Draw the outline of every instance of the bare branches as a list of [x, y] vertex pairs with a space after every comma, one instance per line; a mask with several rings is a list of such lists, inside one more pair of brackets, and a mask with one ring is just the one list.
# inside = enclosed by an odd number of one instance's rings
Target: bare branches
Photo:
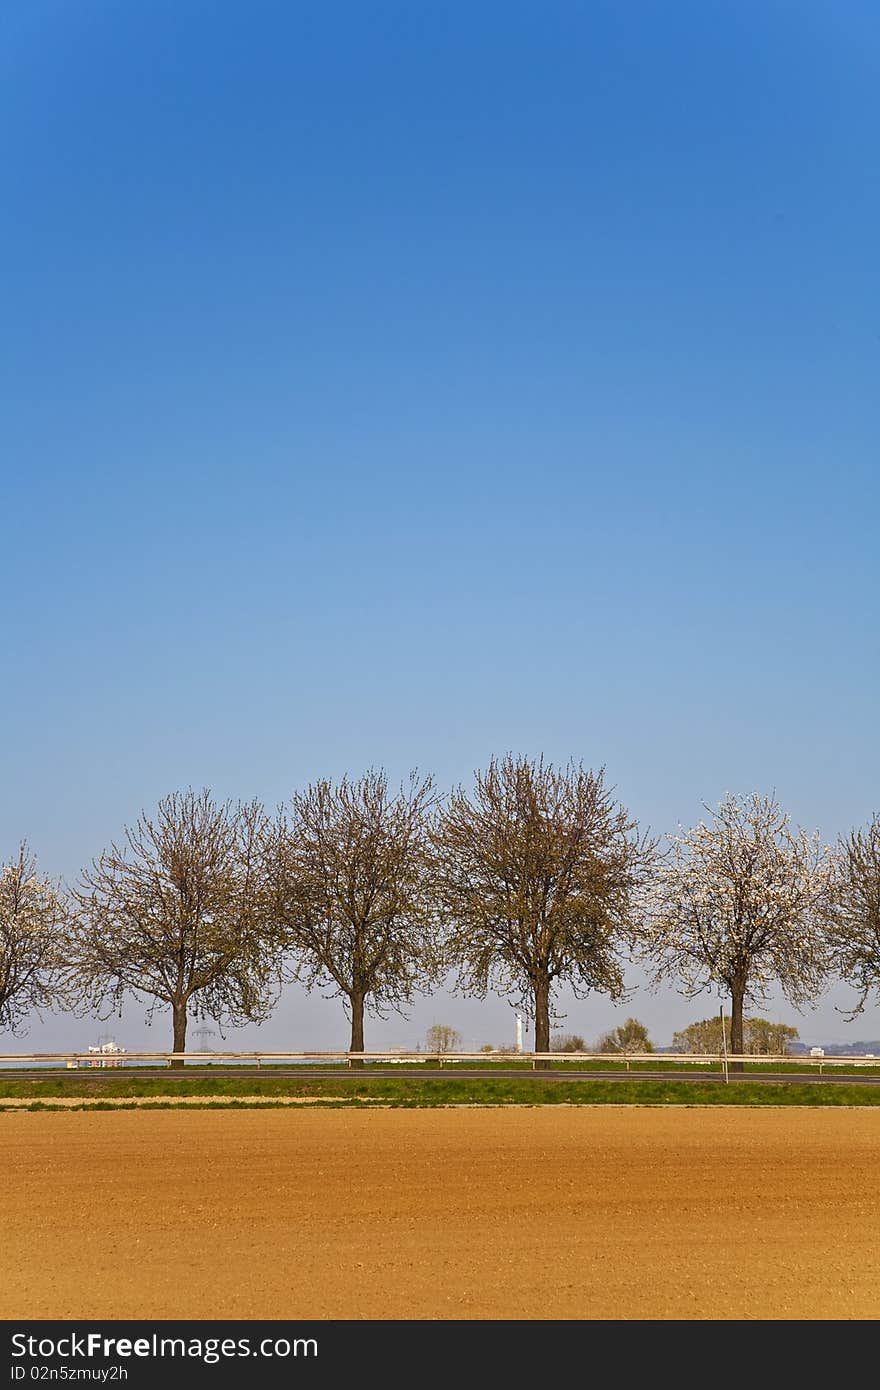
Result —
[[188, 1013], [234, 1025], [267, 1017], [285, 976], [340, 997], [352, 1023], [351, 1051], [363, 1051], [364, 1012], [400, 1011], [454, 970], [460, 992], [510, 995], [535, 1021], [535, 1050], [549, 1052], [554, 990], [562, 983], [579, 999], [593, 991], [624, 999], [624, 957], [631, 952], [652, 967], [655, 984], [672, 980], [686, 996], [713, 988], [731, 996], [731, 1048], [742, 1052], [745, 1002], [758, 1003], [777, 984], [795, 1007], [817, 996], [832, 967], [858, 992], [853, 1018], [880, 987], [880, 817], [840, 841], [834, 854], [797, 828], [772, 797], [728, 795], [699, 825], [672, 837], [663, 856], [595, 771], [508, 754], [476, 772], [474, 787], [441, 799], [430, 776], [413, 775], [393, 793], [382, 770], [334, 783], [324, 778], [296, 794], [271, 824], [257, 802], [215, 804], [208, 791], [175, 793], [138, 819], [83, 872], [69, 905], [58, 888], [39, 876], [26, 848], [0, 872], [0, 1027], [15, 1029], [30, 1011], [59, 1004], [97, 1013], [119, 1006], [129, 991], [174, 1014], [174, 1051], [184, 1051]]
[[58, 887], [38, 874], [35, 860], [23, 843], [17, 857], [0, 868], [0, 1027], [16, 1034], [30, 1013], [50, 1008], [65, 1001], [70, 917], [68, 906]]
[[459, 1051], [463, 1041], [461, 1033], [451, 1026], [442, 1024], [434, 1024], [428, 1030], [426, 1036], [426, 1051], [433, 1053], [449, 1053]]
[[174, 1051], [184, 1051], [188, 1010], [231, 1024], [263, 1019], [274, 1001], [273, 974], [265, 930], [266, 908], [260, 849], [265, 818], [257, 803], [215, 805], [208, 791], [191, 792], [172, 794], [160, 802], [154, 819], [142, 814], [133, 827], [125, 829], [122, 846], [114, 844], [83, 872], [75, 897], [78, 904], [75, 971], [86, 1007], [98, 1010], [106, 1003], [119, 1004], [127, 990], [146, 996], [158, 1007], [171, 1007], [174, 1020]]
[[267, 839], [267, 861], [280, 942], [293, 959], [295, 976], [309, 988], [322, 983], [344, 999], [352, 1021], [351, 1051], [363, 1051], [363, 1009], [380, 1014], [387, 1008], [400, 1010], [437, 975], [438, 963], [427, 875], [428, 845], [427, 822], [437, 800], [432, 779], [413, 773], [397, 794], [390, 794], [385, 772], [371, 770], [356, 781], [320, 781], [293, 796], [289, 816], [281, 811]]
[[847, 1016], [850, 1021], [863, 1011], [870, 992], [880, 990], [880, 816], [875, 815], [866, 830], [855, 830], [838, 841], [833, 885], [826, 916], [826, 935], [835, 968], [843, 980], [857, 991], [858, 1001]]
[[572, 763], [563, 768], [511, 755], [492, 760], [485, 772], [477, 772], [473, 798], [458, 788], [440, 818], [435, 839], [435, 883], [446, 926], [446, 953], [459, 970], [459, 988], [481, 996], [490, 988], [516, 996], [536, 1023], [536, 1051], [549, 1051], [550, 998], [554, 982], [565, 981], [579, 997], [594, 989], [621, 999], [624, 985], [620, 946], [637, 929], [632, 913], [634, 899], [654, 856], [654, 842], [638, 835], [635, 823], [604, 786], [604, 770], [594, 773]]

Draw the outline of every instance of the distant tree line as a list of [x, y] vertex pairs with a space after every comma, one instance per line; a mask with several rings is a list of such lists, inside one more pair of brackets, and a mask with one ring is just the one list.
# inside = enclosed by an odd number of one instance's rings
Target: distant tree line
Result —
[[[774, 1022], [758, 1016], [743, 1018], [743, 1054], [781, 1056], [790, 1054], [791, 1044], [799, 1038], [799, 1031], [795, 1026]], [[697, 1021], [672, 1036], [672, 1050], [679, 1053], [717, 1055], [726, 1050], [731, 1051], [730, 1037], [726, 1021], [719, 1016]]]
[[[599, 771], [508, 754], [475, 773], [473, 785], [441, 796], [430, 776], [415, 775], [395, 790], [382, 770], [305, 787], [271, 815], [257, 802], [217, 802], [208, 790], [172, 793], [149, 815], [143, 812], [67, 886], [42, 875], [27, 845], [0, 870], [0, 1028], [15, 1032], [46, 1009], [106, 1018], [130, 994], [171, 1015], [173, 1051], [184, 1052], [191, 1018], [212, 1019], [222, 1027], [266, 1019], [287, 980], [339, 997], [350, 1023], [350, 1052], [365, 1049], [365, 1016], [401, 1011], [452, 975], [460, 994], [508, 996], [533, 1021], [536, 1052], [550, 1052], [555, 992], [564, 984], [579, 998], [595, 993], [623, 1002], [627, 961], [647, 966], [654, 989], [667, 980], [689, 997], [709, 991], [729, 1000], [729, 1052], [742, 1055], [786, 1040], [779, 1027], [746, 1013], [778, 986], [795, 1008], [816, 998], [833, 975], [856, 989], [852, 1019], [880, 987], [880, 816], [829, 846], [795, 827], [773, 797], [728, 795], [694, 827], [660, 839], [641, 830]], [[602, 1039], [599, 1051], [650, 1051], [644, 1025], [630, 1019]]]
[[582, 1035], [569, 1033], [559, 1033], [551, 1039], [551, 1051], [569, 1054], [583, 1052], [628, 1055], [640, 1053], [652, 1053], [656, 1050], [650, 1038], [647, 1027], [636, 1018], [628, 1017], [624, 1023], [600, 1036], [601, 1037], [590, 1047]]
[[[556, 1032], [551, 1040], [551, 1052], [563, 1054], [587, 1053], [628, 1056], [654, 1054], [656, 1050], [646, 1025], [636, 1018], [630, 1016], [619, 1026], [603, 1034], [591, 1045], [580, 1033]], [[729, 1019], [723, 1019], [720, 1015], [696, 1022], [673, 1034], [671, 1051], [681, 1054], [717, 1056], [725, 1050], [730, 1051]], [[744, 1018], [744, 1038], [743, 1055], [785, 1056], [791, 1052], [791, 1044], [799, 1038], [799, 1030], [794, 1026], [755, 1016]], [[436, 1026], [429, 1031], [429, 1051], [453, 1050], [432, 1045], [432, 1037], [439, 1032], [453, 1032]], [[497, 1048], [487, 1045], [485, 1051], [514, 1051], [510, 1048]]]

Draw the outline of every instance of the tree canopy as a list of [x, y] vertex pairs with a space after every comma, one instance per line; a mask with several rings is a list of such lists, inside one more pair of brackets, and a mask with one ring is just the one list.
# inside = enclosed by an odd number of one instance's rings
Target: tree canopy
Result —
[[[762, 1017], [743, 1017], [743, 1054], [782, 1056], [790, 1052], [790, 1044], [798, 1039], [799, 1031], [795, 1026], [770, 1021]], [[731, 1050], [729, 1034], [729, 1021], [725, 1020], [726, 1041], [722, 1031], [722, 1021], [719, 1015], [693, 1022], [685, 1028], [673, 1034], [672, 1047], [674, 1052], [696, 1054], [719, 1055], [726, 1049]]]
[[29, 1015], [65, 1002], [70, 950], [70, 915], [68, 903], [57, 885], [38, 873], [36, 859], [23, 843], [17, 857], [0, 867], [0, 1028], [16, 1033], [20, 1031]]
[[433, 1053], [446, 1053], [460, 1051], [463, 1039], [461, 1033], [450, 1025], [434, 1024], [427, 1030], [426, 1039], [426, 1050]]
[[543, 761], [507, 754], [476, 773], [473, 793], [457, 788], [438, 819], [435, 835], [435, 887], [446, 930], [445, 948], [462, 992], [483, 996], [490, 989], [514, 997], [535, 1023], [535, 1051], [549, 1052], [553, 987], [564, 981], [580, 999], [593, 990], [621, 999], [624, 992], [622, 948], [636, 928], [634, 902], [653, 859], [654, 843], [638, 834], [636, 823], [604, 784], [604, 769], [594, 773], [573, 762], [561, 769]]
[[216, 805], [208, 791], [188, 791], [163, 798], [154, 817], [142, 813], [119, 845], [114, 843], [84, 870], [75, 895], [78, 911], [73, 963], [84, 1009], [94, 1012], [119, 1007], [127, 991], [149, 999], [148, 1019], [156, 1009], [172, 1011], [174, 1052], [185, 1051], [188, 1012], [229, 1024], [259, 1021], [267, 1015], [277, 994], [277, 973], [267, 932], [266, 897], [261, 876], [260, 840], [264, 817], [257, 803]]
[[824, 986], [829, 962], [821, 930], [821, 915], [830, 880], [830, 863], [816, 836], [791, 828], [789, 819], [773, 798], [754, 794], [744, 799], [729, 794], [705, 822], [671, 839], [672, 851], [660, 864], [647, 901], [646, 929], [647, 957], [653, 962], [655, 984], [673, 978], [688, 997], [710, 988], [728, 992], [731, 1002], [731, 1053], [743, 1053], [743, 1003], [764, 1000], [770, 987], [778, 984], [788, 1000], [796, 1006], [816, 996]]
[[619, 1053], [623, 1054], [644, 1053], [652, 1053], [656, 1050], [650, 1039], [648, 1028], [636, 1018], [630, 1017], [622, 1024], [606, 1033], [598, 1040], [595, 1050], [601, 1053]]
[[272, 887], [274, 917], [292, 976], [309, 988], [327, 986], [332, 997], [342, 997], [351, 1021], [350, 1051], [364, 1051], [364, 1011], [383, 1016], [387, 1010], [401, 1010], [434, 981], [441, 967], [437, 950], [436, 917], [428, 880], [428, 817], [436, 801], [432, 778], [414, 775], [394, 794], [383, 771], [371, 770], [358, 780], [320, 781], [293, 796], [288, 813], [282, 809], [267, 838], [267, 874]]
[[564, 1032], [562, 1033], [554, 1033], [551, 1037], [550, 1051], [560, 1053], [576, 1053], [588, 1051], [585, 1039], [578, 1034]]
[[838, 840], [834, 877], [826, 914], [826, 935], [834, 967], [843, 980], [857, 991], [856, 1003], [849, 1014], [850, 1021], [863, 1011], [870, 995], [880, 990], [880, 816], [875, 815], [865, 830], [856, 830]]

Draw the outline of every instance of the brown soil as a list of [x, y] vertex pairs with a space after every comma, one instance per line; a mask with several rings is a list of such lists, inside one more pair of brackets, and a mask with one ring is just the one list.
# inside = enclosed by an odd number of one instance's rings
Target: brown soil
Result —
[[880, 1111], [856, 1109], [545, 1108], [335, 1111], [293, 1108], [283, 1111], [10, 1113], [0, 1115], [0, 1318], [381, 1319], [874, 1319], [880, 1316]]

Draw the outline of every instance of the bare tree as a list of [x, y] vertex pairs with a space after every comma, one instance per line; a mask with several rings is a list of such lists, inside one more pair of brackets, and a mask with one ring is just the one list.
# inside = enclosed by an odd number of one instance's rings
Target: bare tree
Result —
[[654, 842], [638, 836], [635, 823], [604, 786], [604, 770], [595, 773], [573, 763], [560, 770], [543, 761], [510, 755], [492, 760], [485, 772], [478, 771], [472, 799], [459, 787], [439, 818], [435, 840], [435, 883], [445, 921], [447, 959], [458, 968], [458, 985], [462, 992], [484, 996], [489, 989], [515, 996], [535, 1024], [535, 1052], [549, 1052], [552, 994], [556, 983], [567, 982], [578, 999], [595, 990], [622, 999], [625, 990], [620, 947], [635, 925], [632, 911], [636, 894], [653, 859]]
[[816, 836], [789, 829], [789, 818], [772, 798], [752, 794], [749, 798], [725, 797], [711, 819], [678, 836], [670, 836], [672, 852], [659, 866], [648, 901], [645, 955], [654, 962], [654, 984], [670, 979], [681, 980], [681, 992], [690, 997], [714, 988], [729, 994], [731, 1003], [730, 1049], [735, 1055], [744, 1053], [744, 1003], [766, 999], [770, 986], [778, 984], [795, 1007], [818, 995], [827, 976], [827, 958], [820, 931], [821, 909], [828, 890], [830, 866]]
[[849, 1022], [863, 1011], [869, 994], [880, 989], [880, 816], [875, 815], [866, 830], [855, 830], [838, 842], [833, 886], [826, 915], [826, 935], [835, 969], [844, 981], [858, 991], [858, 1000], [848, 1015]]
[[76, 895], [78, 915], [75, 967], [84, 1009], [117, 1008], [128, 991], [151, 999], [148, 1020], [156, 1009], [172, 1011], [174, 1052], [185, 1052], [188, 1014], [234, 1025], [265, 1019], [276, 997], [271, 944], [267, 933], [259, 847], [265, 817], [257, 804], [216, 804], [208, 791], [188, 791], [163, 798], [153, 819], [142, 813], [133, 828], [126, 827], [122, 847], [114, 844], [84, 871]]
[[16, 1034], [28, 1016], [63, 1002], [70, 917], [68, 906], [59, 888], [47, 878], [38, 875], [36, 861], [23, 843], [17, 857], [0, 868], [0, 1027]]
[[435, 947], [434, 918], [427, 878], [428, 849], [427, 820], [436, 800], [432, 778], [413, 774], [394, 796], [390, 793], [385, 772], [371, 769], [357, 781], [320, 781], [293, 796], [289, 814], [281, 811], [268, 838], [268, 861], [279, 938], [291, 959], [293, 975], [308, 988], [328, 986], [331, 997], [342, 997], [351, 1025], [350, 1052], [363, 1052], [365, 1010], [383, 1018], [388, 1010], [401, 1012], [417, 993], [426, 990], [437, 976], [439, 965]]
[[435, 1024], [428, 1029], [426, 1036], [426, 1051], [434, 1053], [446, 1053], [460, 1050], [462, 1042], [462, 1036], [460, 1032], [449, 1025]]

